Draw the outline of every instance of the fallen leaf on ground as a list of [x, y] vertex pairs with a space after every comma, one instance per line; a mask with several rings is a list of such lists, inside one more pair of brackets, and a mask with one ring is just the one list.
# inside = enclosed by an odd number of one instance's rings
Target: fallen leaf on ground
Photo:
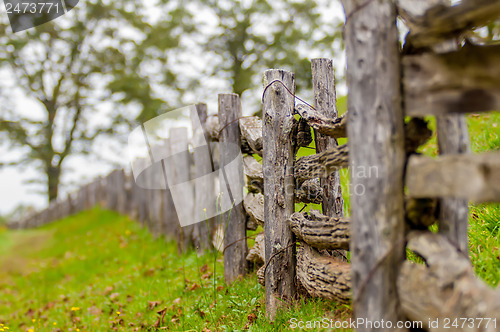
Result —
[[160, 304], [160, 302], [158, 301], [148, 301], [148, 308], [149, 310], [153, 310], [154, 308]]
[[189, 289], [189, 291], [193, 291], [197, 289], [201, 288], [201, 286], [199, 284], [195, 283], [193, 283]]

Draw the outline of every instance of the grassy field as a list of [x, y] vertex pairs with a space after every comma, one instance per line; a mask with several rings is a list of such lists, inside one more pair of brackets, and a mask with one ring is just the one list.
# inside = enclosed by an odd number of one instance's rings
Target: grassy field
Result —
[[229, 286], [223, 283], [222, 255], [207, 254], [199, 257], [193, 252], [178, 257], [175, 243], [154, 238], [137, 223], [110, 211], [95, 209], [68, 218], [36, 230], [0, 233], [0, 323], [14, 331], [135, 331], [161, 328], [172, 331], [234, 331], [246, 328], [252, 331], [284, 330], [288, 320], [294, 317], [316, 318], [320, 312], [328, 317], [346, 317], [351, 313], [347, 307], [336, 308], [333, 303], [317, 299], [298, 303], [294, 311], [281, 316], [273, 325], [264, 318], [263, 306], [264, 290], [256, 281], [255, 273]]
[[[222, 258], [220, 254], [209, 253], [199, 258], [193, 251], [178, 257], [176, 245], [172, 242], [154, 238], [137, 223], [115, 213], [95, 208], [35, 230], [10, 232], [0, 226], [0, 331], [135, 331], [150, 330], [189, 331], [284, 331], [289, 330], [290, 319], [312, 320], [327, 319], [344, 320], [351, 316], [350, 306], [338, 306], [334, 303], [318, 299], [300, 300], [291, 311], [281, 313], [273, 324], [266, 320], [264, 313], [264, 290], [256, 281], [255, 272], [229, 286], [223, 283]], [[470, 205], [470, 255], [478, 276], [495, 288], [500, 280], [500, 205], [496, 204]], [[470, 115], [467, 119], [471, 134], [473, 152], [500, 150], [500, 112], [480, 116]], [[422, 152], [429, 155], [437, 155], [435, 137], [422, 148]], [[343, 188], [348, 188], [348, 172], [342, 172]], [[301, 154], [314, 153], [312, 149], [301, 149]], [[344, 203], [349, 208], [349, 198]]]

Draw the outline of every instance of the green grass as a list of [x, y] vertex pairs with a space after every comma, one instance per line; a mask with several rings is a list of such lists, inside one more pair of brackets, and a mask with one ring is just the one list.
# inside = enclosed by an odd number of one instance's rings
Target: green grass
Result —
[[[351, 311], [346, 307], [337, 308], [333, 303], [318, 298], [297, 303], [294, 311], [281, 314], [273, 325], [265, 317], [263, 309], [264, 289], [256, 281], [255, 272], [229, 286], [224, 284], [222, 257], [210, 253], [199, 257], [193, 251], [178, 257], [175, 243], [159, 239], [153, 239], [147, 230], [141, 228], [139, 224], [115, 213], [97, 209], [75, 215], [36, 230], [0, 232], [0, 323], [9, 327], [11, 331], [124, 331], [155, 330], [153, 326], [160, 316], [157, 312], [165, 308], [165, 315], [160, 326], [173, 331], [235, 331], [247, 328], [251, 331], [286, 330], [290, 318], [315, 318], [349, 316]], [[216, 271], [214, 275], [214, 260]]]

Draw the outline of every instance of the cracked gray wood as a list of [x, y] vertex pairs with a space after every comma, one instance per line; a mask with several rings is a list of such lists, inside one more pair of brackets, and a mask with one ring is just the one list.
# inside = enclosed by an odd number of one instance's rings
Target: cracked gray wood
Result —
[[352, 294], [351, 289], [351, 268], [349, 264], [331, 257], [326, 257], [322, 256], [313, 248], [306, 244], [301, 244], [297, 251], [297, 278], [311, 296], [320, 297], [335, 301], [340, 304], [346, 304], [350, 302]]
[[434, 198], [451, 197], [471, 200], [478, 203], [483, 202], [500, 202], [500, 152], [490, 152], [472, 155], [444, 155], [437, 158], [436, 159], [424, 156], [414, 156], [410, 157], [407, 168], [406, 183], [409, 196], [417, 198]]
[[253, 156], [248, 155], [243, 157], [243, 161], [244, 173], [247, 179], [248, 190], [252, 192], [263, 192], [263, 168], [262, 164], [255, 160]]
[[[443, 198], [440, 203], [439, 232], [458, 245], [462, 252], [468, 253], [468, 236], [467, 232], [468, 226], [468, 203], [467, 199]], [[451, 115], [436, 116], [437, 140], [440, 154], [465, 154], [470, 153], [470, 142], [468, 130], [464, 115], [460, 114], [449, 114]]]
[[482, 46], [474, 46], [467, 44], [459, 50], [441, 54], [426, 53], [403, 57], [404, 94], [406, 109], [406, 115], [411, 116], [440, 115], [452, 113], [464, 113], [488, 111], [500, 109], [500, 53], [500, 45]]
[[[346, 14], [345, 39], [346, 44], [348, 101], [349, 119], [347, 125], [347, 132], [356, 134], [349, 136], [349, 164], [351, 168], [352, 191], [361, 190], [351, 196], [351, 240], [350, 244], [353, 291], [353, 295], [356, 299], [354, 318], [362, 318], [374, 321], [382, 320], [395, 322], [404, 319], [399, 303], [396, 286], [397, 270], [404, 260], [404, 236], [405, 228], [403, 202], [403, 173], [405, 160], [404, 141], [404, 116], [402, 108], [399, 35], [396, 25], [396, 11], [395, 2], [391, 0], [368, 1], [362, 0], [342, 0]], [[367, 170], [374, 166], [378, 172], [363, 172], [364, 176], [358, 174], [360, 169]], [[375, 331], [375, 327], [361, 326], [357, 331]], [[375, 264], [384, 257], [375, 272], [371, 272]], [[392, 250], [397, 244], [401, 246], [400, 250]]]
[[295, 164], [294, 176], [297, 180], [299, 184], [306, 180], [314, 178], [325, 178], [332, 174], [340, 168], [348, 166], [349, 160], [349, 150], [347, 144], [341, 146], [329, 148], [323, 152], [308, 156], [298, 158]]
[[259, 118], [254, 116], [252, 117], [244, 117], [239, 120], [239, 124], [242, 137], [245, 138], [248, 144], [253, 151], [253, 152], [257, 154], [262, 155], [262, 120]]
[[347, 113], [338, 118], [333, 119], [326, 116], [324, 116], [317, 111], [308, 106], [304, 104], [299, 104], [295, 106], [295, 110], [299, 113], [300, 116], [306, 120], [311, 127], [319, 133], [330, 137], [337, 138], [347, 137], [347, 131], [346, 133], [347, 123]]
[[261, 193], [254, 194], [256, 193], [248, 193], [245, 198], [243, 203], [246, 212], [250, 217], [253, 221], [262, 226], [264, 226], [264, 197]]
[[468, 30], [486, 25], [489, 22], [497, 19], [500, 15], [500, 3], [496, 0], [465, 0], [456, 5], [452, 6], [443, 5], [441, 1], [437, 2], [433, 1], [434, 6], [430, 8], [428, 6], [420, 4], [418, 9], [414, 4], [416, 1], [398, 0], [399, 12], [411, 31], [407, 37], [407, 41], [417, 48], [435, 45], [444, 41], [459, 37]]
[[246, 258], [249, 261], [259, 264], [264, 264], [265, 260], [265, 250], [264, 233], [259, 233], [255, 238], [255, 243], [254, 247], [250, 249], [248, 254]]
[[264, 179], [265, 211], [265, 257], [268, 264], [265, 276], [266, 315], [273, 322], [278, 308], [285, 305], [294, 299], [296, 295], [295, 276], [296, 263], [295, 256], [295, 247], [290, 245], [294, 242], [294, 235], [286, 221], [294, 211], [294, 191], [295, 187], [293, 173], [294, 155], [292, 137], [294, 105], [294, 97], [280, 84], [276, 82], [272, 84], [275, 80], [281, 81], [291, 92], [295, 93], [295, 81], [294, 74], [283, 70], [274, 69], [268, 70], [264, 73], [263, 87], [266, 89], [263, 102], [263, 168], [266, 174]]
[[262, 267], [258, 269], [257, 274], [257, 279], [258, 283], [265, 287], [265, 274], [264, 276], [265, 269], [265, 265], [262, 266]]
[[295, 212], [288, 220], [292, 230], [298, 238], [316, 249], [349, 249], [350, 233], [350, 219], [347, 217], [331, 217], [321, 214], [317, 211], [312, 210], [309, 214], [305, 213]]
[[[244, 276], [247, 272], [247, 264], [246, 257], [248, 249], [246, 241], [242, 241], [246, 236], [246, 219], [243, 209], [243, 203], [241, 202], [231, 202], [235, 204], [230, 211], [226, 212], [222, 215], [222, 220], [227, 221], [226, 230], [224, 236], [224, 279], [226, 283], [231, 283], [239, 276]], [[220, 164], [224, 168], [224, 172], [232, 172], [224, 166], [233, 161], [240, 151], [241, 141], [238, 120], [241, 116], [241, 103], [238, 95], [234, 94], [219, 94], [219, 113], [220, 128], [223, 128], [219, 138], [221, 144], [220, 157]], [[234, 180], [243, 182], [243, 170], [239, 169], [237, 175], [240, 179], [233, 179], [229, 173], [223, 173], [229, 177], [223, 181], [230, 181]], [[233, 185], [231, 182], [226, 185]], [[236, 198], [237, 193], [233, 193]]]
[[[414, 232], [409, 235], [408, 247], [424, 259], [425, 265], [407, 261], [403, 265], [398, 278], [398, 288], [403, 309], [410, 319], [423, 322], [425, 328], [431, 331], [443, 331], [444, 319], [450, 319], [450, 327], [457, 331], [497, 331], [497, 327], [491, 320], [487, 329], [484, 321], [479, 328], [476, 320], [474, 325], [462, 324], [464, 319], [471, 318], [475, 319], [482, 317], [493, 319], [500, 320], [500, 290], [491, 288], [477, 278], [474, 273], [474, 269], [467, 256], [462, 253], [443, 236], [429, 232]], [[429, 321], [434, 321], [439, 318], [439, 327], [429, 325]], [[451, 325], [456, 318], [459, 322], [458, 326]]]

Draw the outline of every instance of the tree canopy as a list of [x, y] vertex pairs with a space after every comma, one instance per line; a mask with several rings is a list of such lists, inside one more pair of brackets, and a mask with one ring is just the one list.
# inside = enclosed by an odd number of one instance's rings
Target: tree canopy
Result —
[[[44, 173], [49, 202], [57, 197], [64, 161], [72, 154], [88, 153], [95, 138], [101, 135], [127, 131], [133, 123], [141, 123], [184, 103], [203, 101], [207, 94], [220, 92], [221, 85], [205, 83], [207, 79], [224, 83], [224, 87], [240, 95], [252, 87], [259, 89], [262, 72], [268, 68], [282, 67], [296, 72], [298, 88], [311, 87], [309, 58], [314, 54], [329, 57], [333, 55], [332, 46], [335, 40], [340, 40], [340, 23], [323, 15], [330, 2], [324, 1], [247, 0], [243, 1], [219, 0], [199, 1], [158, 0], [154, 5], [144, 2], [111, 0], [104, 2], [91, 0], [81, 2], [67, 14], [40, 26], [17, 33], [11, 33], [6, 22], [0, 25], [0, 71], [10, 78], [11, 86], [6, 82], [0, 82], [0, 96], [3, 100], [0, 116], [0, 135], [8, 136], [11, 147], [25, 152], [20, 159], [0, 162], [11, 165], [28, 164], [39, 168]], [[9, 99], [15, 89], [37, 103], [43, 114], [20, 109], [19, 102]]]
[[[124, 108], [111, 107], [111, 111], [102, 113], [103, 103], [120, 104], [134, 104], [140, 108], [140, 114], [156, 113], [167, 106], [153, 92], [147, 76], [139, 67], [148, 59], [145, 55], [146, 50], [137, 46], [151, 38], [152, 26], [144, 20], [144, 7], [134, 1], [85, 1], [69, 13], [53, 21], [19, 33], [12, 33], [6, 22], [0, 25], [0, 67], [14, 83], [14, 89], [5, 82], [1, 83], [0, 95], [3, 100], [0, 116], [0, 134], [8, 136], [11, 148], [20, 147], [26, 148], [22, 158], [7, 162], [12, 165], [31, 163], [46, 174], [46, 184], [49, 202], [57, 198], [62, 166], [67, 157], [72, 154], [88, 152], [92, 141], [101, 134], [111, 134], [117, 131], [122, 123], [127, 123]], [[15, 89], [20, 89], [24, 95], [38, 104], [43, 113], [20, 111], [18, 101], [10, 99]], [[168, 33], [162, 37], [168, 39]], [[177, 46], [173, 41], [171, 47]]]

